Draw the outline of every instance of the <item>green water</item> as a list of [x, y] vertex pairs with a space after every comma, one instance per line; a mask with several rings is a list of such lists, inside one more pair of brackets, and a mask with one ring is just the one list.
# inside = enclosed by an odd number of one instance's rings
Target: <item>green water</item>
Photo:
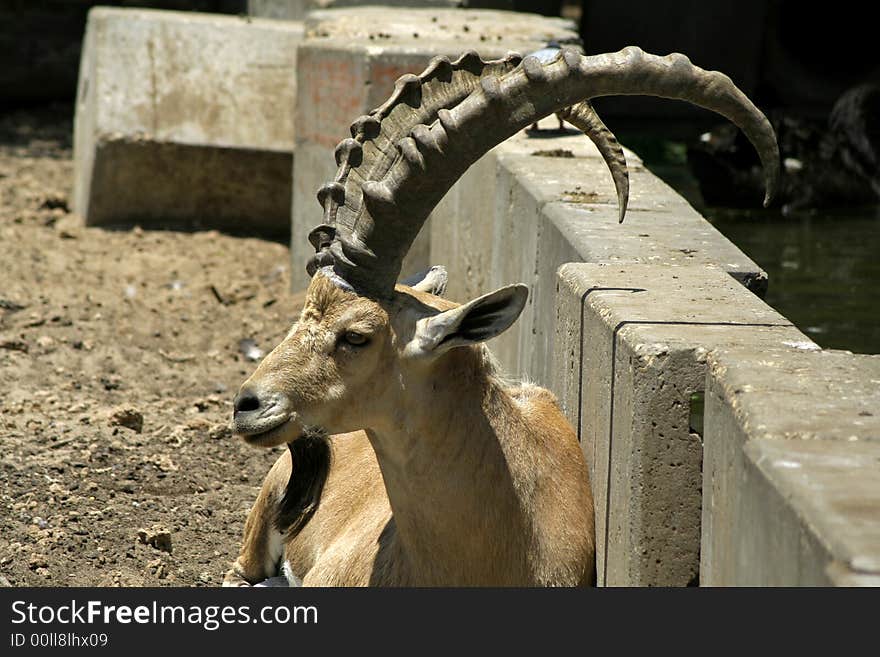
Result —
[[850, 209], [784, 217], [778, 212], [747, 211], [705, 207], [703, 213], [722, 233], [768, 272], [770, 284], [765, 301], [788, 318], [814, 341], [824, 347], [849, 350], [858, 353], [880, 353], [880, 214], [880, 208]]
[[636, 137], [625, 143], [642, 156], [647, 166], [683, 195], [719, 230], [768, 273], [770, 285], [765, 300], [817, 343], [826, 348], [844, 349], [859, 353], [880, 354], [880, 206], [852, 209], [824, 210], [783, 215], [779, 210], [748, 210], [708, 207], [703, 202], [696, 183], [686, 166], [683, 143]]

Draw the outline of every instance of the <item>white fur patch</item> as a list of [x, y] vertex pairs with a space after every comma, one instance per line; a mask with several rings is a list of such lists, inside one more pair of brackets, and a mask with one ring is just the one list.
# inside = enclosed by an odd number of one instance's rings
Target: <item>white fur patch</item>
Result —
[[291, 569], [289, 561], [284, 561], [282, 568], [282, 573], [286, 580], [288, 584], [286, 585], [293, 587], [302, 587], [303, 583], [301, 579], [294, 574]]

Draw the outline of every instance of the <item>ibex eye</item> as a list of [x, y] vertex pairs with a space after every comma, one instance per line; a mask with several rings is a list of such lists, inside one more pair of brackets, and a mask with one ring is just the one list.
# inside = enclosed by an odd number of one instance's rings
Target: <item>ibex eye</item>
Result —
[[343, 337], [344, 341], [351, 345], [356, 346], [362, 346], [368, 342], [368, 338], [362, 334], [352, 331], [347, 331]]

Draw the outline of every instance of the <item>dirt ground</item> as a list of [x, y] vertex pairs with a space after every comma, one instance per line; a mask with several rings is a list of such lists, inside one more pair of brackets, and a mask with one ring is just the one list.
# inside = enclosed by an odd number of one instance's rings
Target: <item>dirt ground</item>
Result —
[[71, 108], [56, 107], [0, 116], [0, 508], [0, 584], [17, 586], [218, 585], [238, 550], [245, 516], [270, 465], [280, 453], [246, 446], [229, 435], [230, 403], [239, 386], [255, 366], [242, 339], [267, 352], [282, 338], [298, 314], [297, 298], [288, 291], [289, 272], [288, 249], [279, 243], [207, 232], [88, 229], [69, 209], [72, 203]]

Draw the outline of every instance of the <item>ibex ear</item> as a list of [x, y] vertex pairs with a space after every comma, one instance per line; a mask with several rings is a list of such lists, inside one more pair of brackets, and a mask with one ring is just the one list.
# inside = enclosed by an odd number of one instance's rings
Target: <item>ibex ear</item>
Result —
[[425, 292], [438, 296], [442, 296], [446, 290], [448, 278], [448, 274], [446, 268], [441, 265], [435, 265], [427, 270], [404, 279], [402, 283], [418, 291]]
[[406, 354], [412, 356], [421, 356], [436, 355], [452, 348], [482, 342], [497, 336], [510, 327], [520, 314], [524, 307], [528, 296], [528, 287], [520, 284], [505, 287], [471, 301], [461, 306], [418, 321], [412, 341], [407, 345]]

